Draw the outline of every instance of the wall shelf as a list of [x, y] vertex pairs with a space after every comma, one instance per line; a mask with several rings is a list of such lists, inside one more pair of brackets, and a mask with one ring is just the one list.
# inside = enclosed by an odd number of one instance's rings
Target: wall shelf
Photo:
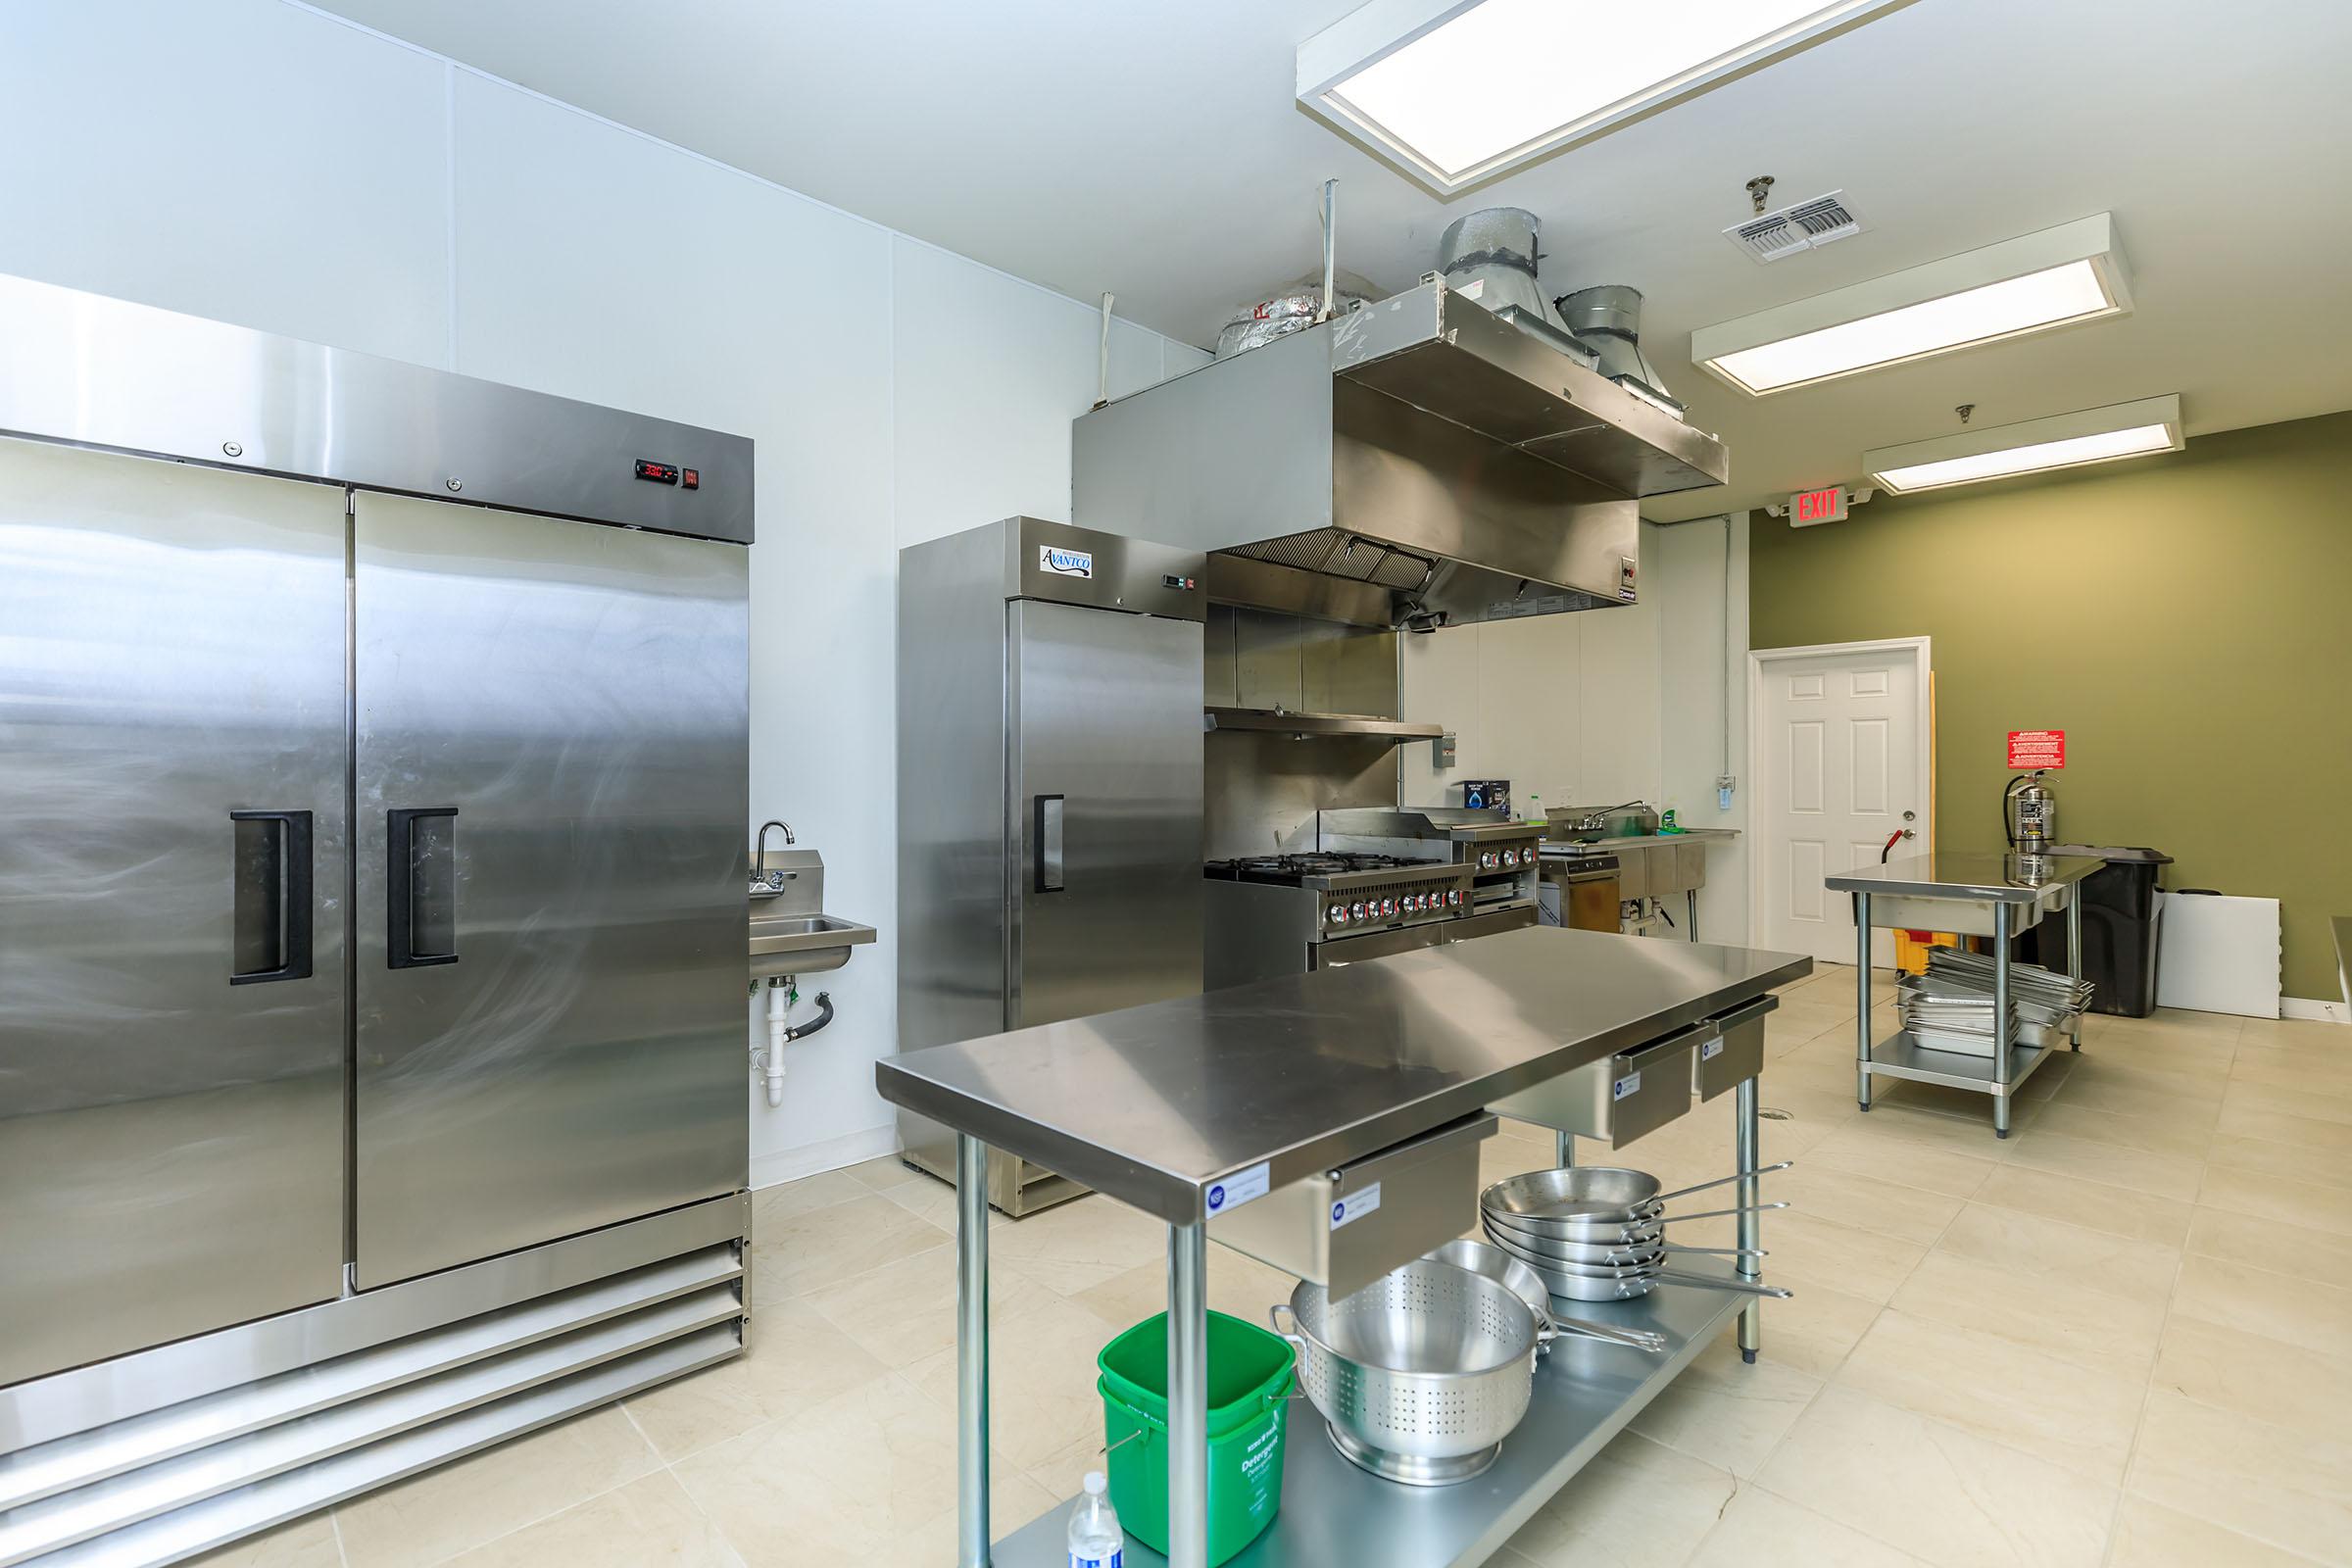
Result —
[[1445, 734], [1443, 725], [1409, 722], [1369, 715], [1295, 711], [1278, 709], [1255, 709], [1233, 707], [1209, 707], [1204, 709], [1204, 729], [1288, 733], [1298, 738], [1321, 737], [1381, 739], [1394, 743], [1438, 739]]

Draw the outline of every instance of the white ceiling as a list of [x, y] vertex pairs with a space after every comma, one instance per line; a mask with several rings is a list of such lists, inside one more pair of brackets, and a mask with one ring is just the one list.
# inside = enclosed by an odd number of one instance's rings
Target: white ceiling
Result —
[[[1803, 485], [1855, 477], [1863, 449], [1946, 433], [1965, 401], [1981, 425], [2179, 391], [2190, 435], [2352, 408], [2352, 7], [2335, 0], [1926, 0], [1498, 182], [1443, 203], [1295, 107], [1294, 45], [1353, 7], [1355, 0], [1133, 0], [1082, 8], [1059, 0], [327, 0], [337, 13], [1079, 298], [1115, 291], [1121, 316], [1206, 346], [1234, 304], [1316, 267], [1318, 182], [1340, 176], [1342, 265], [1384, 292], [1409, 285], [1452, 218], [1490, 204], [1524, 205], [1546, 220], [1545, 292], [1592, 282], [1634, 282], [1648, 295], [1643, 346], [1695, 423], [1723, 434], [1734, 455], [1732, 488], [1659, 500], [1645, 510], [1667, 520], [1751, 504]], [[1688, 363], [1689, 331], [1699, 325], [2100, 211], [2114, 211], [2135, 277], [2132, 317], [1755, 401], [1722, 387]], [[1744, 180], [1770, 172], [1776, 205], [1841, 187], [1872, 230], [1818, 252], [1759, 268], [1718, 233], [1747, 213]]]

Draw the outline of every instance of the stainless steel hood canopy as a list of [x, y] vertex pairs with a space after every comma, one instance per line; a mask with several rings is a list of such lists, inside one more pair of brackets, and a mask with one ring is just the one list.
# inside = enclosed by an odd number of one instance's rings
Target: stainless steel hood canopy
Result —
[[1594, 608], [1634, 599], [1639, 498], [1724, 483], [1729, 456], [1722, 444], [1436, 281], [1153, 387], [1082, 416], [1074, 425], [1073, 507], [1087, 525], [1212, 552], [1211, 597], [1364, 623], [1430, 625]]

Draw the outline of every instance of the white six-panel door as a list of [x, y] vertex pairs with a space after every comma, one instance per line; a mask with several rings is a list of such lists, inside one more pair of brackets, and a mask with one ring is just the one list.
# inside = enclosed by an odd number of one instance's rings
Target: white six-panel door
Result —
[[[1896, 642], [1757, 652], [1753, 657], [1757, 944], [1850, 964], [1857, 954], [1849, 897], [1824, 888], [1824, 877], [1877, 862], [1889, 835], [1910, 833], [1889, 852], [1894, 858], [1925, 852], [1931, 840], [1925, 697], [1929, 651], [1924, 638]], [[1881, 933], [1875, 962], [1891, 962], [1891, 935]]]

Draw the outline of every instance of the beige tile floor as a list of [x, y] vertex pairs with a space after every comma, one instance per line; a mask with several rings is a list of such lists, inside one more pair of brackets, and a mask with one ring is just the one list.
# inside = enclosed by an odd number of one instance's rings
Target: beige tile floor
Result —
[[[2188, 1014], [2089, 1022], [2082, 1055], [2054, 1059], [2028, 1087], [2011, 1140], [1995, 1142], [1982, 1097], [1887, 1084], [1868, 1116], [1853, 1105], [1853, 971], [1833, 969], [1790, 990], [1768, 1031], [1766, 1157], [1799, 1160], [1776, 1190], [1794, 1206], [1765, 1219], [1770, 1273], [1798, 1295], [1767, 1308], [1763, 1359], [1743, 1367], [1728, 1340], [1711, 1348], [1494, 1559], [1506, 1568], [1890, 1565], [2158, 1568], [2352, 1562], [2352, 1029]], [[941, 1186], [882, 1160], [759, 1194], [755, 1347], [746, 1358], [477, 1455], [205, 1560], [249, 1568], [638, 1568], [951, 1564], [954, 1486], [951, 1201]], [[1092, 1357], [1102, 1341], [1162, 1303], [1164, 1231], [1095, 1197], [993, 1231], [996, 1518], [1007, 1529], [1074, 1492], [1101, 1440]], [[1679, 1184], [1727, 1169], [1731, 1110], [1722, 1101], [1646, 1139], [1625, 1157]], [[1289, 1287], [1274, 1271], [1212, 1247], [1211, 1304], [1252, 1318]], [[1548, 1136], [1519, 1127], [1486, 1146], [1491, 1176], [1549, 1163]]]

